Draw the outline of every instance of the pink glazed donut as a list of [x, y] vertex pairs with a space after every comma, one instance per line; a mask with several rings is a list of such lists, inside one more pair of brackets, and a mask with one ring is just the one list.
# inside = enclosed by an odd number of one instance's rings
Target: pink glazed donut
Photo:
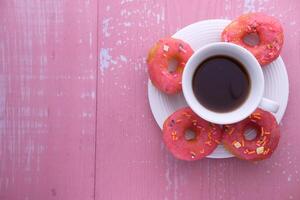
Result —
[[[251, 13], [242, 15], [235, 20], [232, 21], [224, 30], [222, 34], [222, 41], [234, 43], [243, 47], [250, 51], [256, 58], [261, 65], [266, 65], [270, 63], [278, 57], [282, 48], [284, 40], [284, 36], [282, 27], [279, 21], [273, 17], [266, 15], [262, 13]], [[244, 37], [252, 33], [258, 34], [259, 40], [259, 44], [252, 46], [244, 42]]]
[[[217, 125], [206, 121], [198, 116], [189, 108], [183, 108], [178, 110], [168, 117], [164, 123], [163, 128], [163, 139], [168, 149], [173, 155], [175, 157], [182, 160], [192, 161], [201, 159], [213, 152], [220, 142], [222, 137], [222, 132], [221, 128]], [[190, 138], [186, 138], [186, 131], [191, 130], [194, 134], [194, 137]]]
[[[222, 140], [224, 147], [237, 157], [244, 160], [254, 161], [258, 160], [262, 160], [270, 157], [275, 150], [278, 144], [280, 137], [280, 133], [279, 126], [275, 118], [272, 114], [259, 108], [247, 118], [237, 123], [229, 125], [224, 125], [223, 139]], [[252, 128], [256, 129], [257, 134], [255, 138], [251, 140], [246, 140], [244, 133], [248, 128]]]
[[[182, 83], [181, 85], [182, 78], [182, 74], [186, 63], [193, 53], [192, 48], [186, 43], [181, 40], [172, 38], [165, 38], [159, 40], [151, 49], [147, 58], [148, 68], [149, 75], [152, 82], [158, 89], [168, 94], [174, 94], [180, 92], [182, 89]], [[176, 70], [172, 72], [168, 70], [169, 60], [175, 59], [178, 63]]]

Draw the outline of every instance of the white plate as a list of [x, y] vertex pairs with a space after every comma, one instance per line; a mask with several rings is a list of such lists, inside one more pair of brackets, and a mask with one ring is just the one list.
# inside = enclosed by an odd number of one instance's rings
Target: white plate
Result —
[[[288, 77], [284, 63], [281, 57], [280, 57], [267, 66], [263, 68], [265, 80], [265, 87], [264, 96], [279, 103], [280, 107], [278, 112], [274, 115], [279, 123], [282, 118], [287, 107], [289, 88], [288, 81]], [[207, 44], [220, 41], [221, 33], [226, 25], [230, 24], [230, 20], [214, 19], [216, 20], [207, 20], [198, 22], [190, 25], [180, 30], [171, 37], [180, 39], [190, 44], [193, 49], [196, 50]], [[150, 80], [148, 82], [148, 96], [151, 109], [154, 117], [161, 129], [164, 122], [167, 117], [180, 108], [188, 106], [182, 94], [174, 95], [167, 95], [161, 92], [153, 86]], [[213, 158], [227, 158], [234, 156], [227, 151], [226, 151], [222, 145], [219, 145], [212, 154], [206, 157]]]

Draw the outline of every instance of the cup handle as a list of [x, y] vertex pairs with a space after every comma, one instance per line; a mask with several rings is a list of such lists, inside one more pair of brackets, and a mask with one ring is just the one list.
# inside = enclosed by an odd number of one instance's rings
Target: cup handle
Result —
[[276, 102], [266, 98], [262, 98], [261, 103], [260, 101], [259, 107], [265, 110], [270, 112], [275, 113], [277, 112], [279, 108], [279, 104]]

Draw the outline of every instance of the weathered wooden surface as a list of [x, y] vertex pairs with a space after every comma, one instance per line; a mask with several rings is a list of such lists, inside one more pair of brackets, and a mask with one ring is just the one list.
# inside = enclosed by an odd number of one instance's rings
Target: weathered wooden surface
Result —
[[[91, 199], [101, 200], [114, 199], [161, 199], [165, 200], [194, 199], [275, 199], [300, 199], [300, 159], [299, 111], [300, 87], [299, 75], [300, 51], [300, 2], [296, 0], [244, 0], [177, 1], [165, 0], [122, 0], [118, 1], [104, 0], [30, 0], [0, 0], [0, 199], [7, 200], [70, 199], [74, 200]], [[281, 124], [282, 136], [278, 149], [271, 159], [256, 163], [250, 163], [234, 159], [215, 160], [207, 159], [192, 163], [175, 160], [167, 151], [162, 142], [160, 131], [151, 114], [147, 98], [147, 74], [145, 60], [148, 49], [159, 38], [168, 35], [189, 24], [203, 19], [220, 18], [232, 19], [242, 13], [250, 11], [261, 11], [276, 16], [283, 24], [286, 37], [282, 55], [287, 67], [290, 81], [290, 97], [286, 114]]]
[[96, 105], [96, 79], [97, 71], [95, 67], [97, 62], [97, 1], [55, 1], [51, 0], [39, 1], [21, 1], [1, 0], [0, 5], [0, 120], [0, 200], [51, 199], [55, 197], [61, 199], [94, 199], [94, 177]]

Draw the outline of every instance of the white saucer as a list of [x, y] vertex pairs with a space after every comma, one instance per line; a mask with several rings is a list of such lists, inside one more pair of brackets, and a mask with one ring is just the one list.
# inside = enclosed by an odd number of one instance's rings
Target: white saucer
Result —
[[[264, 96], [279, 103], [280, 107], [278, 112], [274, 115], [279, 123], [282, 118], [287, 107], [289, 89], [288, 78], [284, 62], [280, 56], [268, 66], [264, 67], [263, 69], [265, 80], [265, 87]], [[195, 50], [207, 44], [220, 41], [221, 33], [226, 25], [230, 23], [230, 20], [225, 20], [218, 19], [214, 20], [205, 20], [190, 25], [180, 30], [171, 37], [180, 39], [190, 44], [191, 47]], [[154, 117], [161, 129], [164, 122], [167, 117], [180, 108], [188, 106], [182, 94], [174, 95], [167, 95], [161, 92], [153, 86], [149, 79], [148, 86], [148, 96], [151, 109]], [[213, 158], [225, 158], [234, 157], [221, 145], [219, 145], [212, 154], [206, 157]]]

